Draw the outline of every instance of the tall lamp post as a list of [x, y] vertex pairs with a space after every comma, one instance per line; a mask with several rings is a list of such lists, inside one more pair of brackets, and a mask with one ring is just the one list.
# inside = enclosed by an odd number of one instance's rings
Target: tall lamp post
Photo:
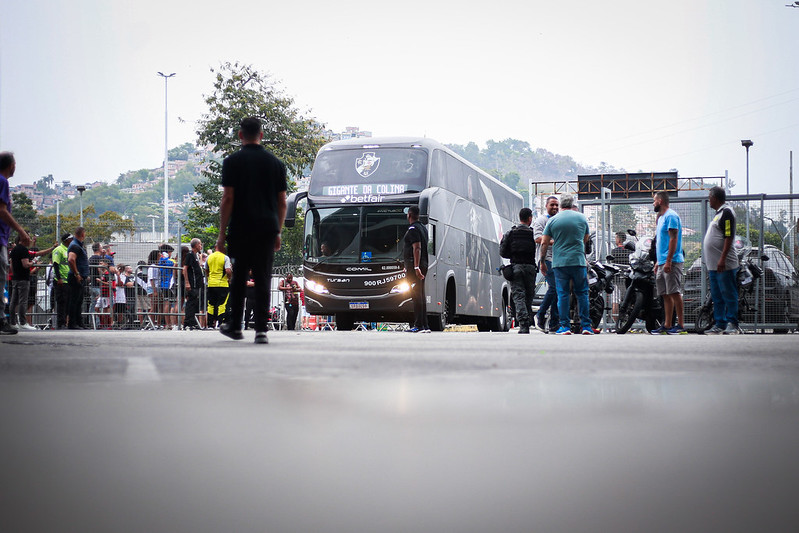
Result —
[[82, 186], [77, 186], [76, 189], [79, 193], [80, 199], [80, 226], [83, 226], [84, 224], [83, 208], [82, 197], [83, 193], [86, 189], [86, 187], [81, 185]]
[[165, 74], [159, 71], [157, 74], [164, 78], [165, 84], [165, 145], [164, 168], [164, 242], [168, 242], [168, 207], [169, 203], [168, 200], [168, 139], [167, 135], [168, 131], [168, 79], [176, 75], [175, 73]]
[[[746, 192], [747, 196], [750, 194], [749, 185], [749, 150], [752, 145], [753, 147], [753, 142], [747, 139], [741, 141], [742, 146], [744, 146], [746, 150]], [[747, 198], [746, 207], [746, 235], [748, 241], [750, 239], [749, 212], [749, 199]]]

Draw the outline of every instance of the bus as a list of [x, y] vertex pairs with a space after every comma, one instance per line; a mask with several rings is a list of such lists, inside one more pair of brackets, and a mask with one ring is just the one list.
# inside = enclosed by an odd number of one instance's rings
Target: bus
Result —
[[408, 227], [407, 212], [411, 205], [419, 205], [420, 220], [428, 229], [429, 270], [424, 281], [430, 328], [441, 332], [449, 323], [476, 324], [480, 331], [508, 331], [511, 287], [498, 270], [503, 263], [498, 251], [501, 237], [514, 223], [523, 204], [522, 196], [438, 142], [427, 138], [386, 137], [382, 138], [359, 138], [331, 142], [321, 148], [314, 163], [307, 191], [293, 193], [289, 197], [285, 226], [292, 227], [298, 202], [306, 199], [303, 256], [305, 303], [308, 314], [335, 315], [336, 329], [351, 329], [359, 322], [403, 322], [412, 320], [413, 308], [402, 257], [403, 237]]

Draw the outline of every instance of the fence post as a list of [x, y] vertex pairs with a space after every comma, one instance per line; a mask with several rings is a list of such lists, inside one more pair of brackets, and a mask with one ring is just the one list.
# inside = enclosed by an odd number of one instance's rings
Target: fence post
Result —
[[[700, 261], [701, 267], [701, 273], [700, 292], [699, 309], [703, 305], [706, 299], [708, 289], [707, 284], [708, 270], [703, 257], [703, 250], [700, 249], [700, 257], [703, 259]], [[709, 202], [707, 198], [700, 203], [701, 213], [700, 219], [702, 234], [703, 236], [707, 234], [708, 226], [708, 218]]]

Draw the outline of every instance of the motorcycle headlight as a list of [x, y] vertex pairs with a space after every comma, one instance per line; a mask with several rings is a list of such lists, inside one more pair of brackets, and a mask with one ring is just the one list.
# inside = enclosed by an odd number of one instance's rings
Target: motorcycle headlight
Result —
[[407, 292], [411, 289], [410, 284], [406, 282], [402, 282], [391, 289], [390, 292], [392, 294], [396, 294], [405, 293]]
[[650, 261], [646, 261], [642, 263], [641, 267], [642, 271], [646, 272], [650, 272], [652, 271], [654, 266], [652, 262]]
[[318, 294], [329, 294], [329, 290], [326, 289], [323, 285], [313, 281], [309, 280], [305, 280], [305, 287], [309, 290]]
[[630, 267], [634, 269], [638, 267], [640, 263], [640, 259], [636, 258], [630, 258]]

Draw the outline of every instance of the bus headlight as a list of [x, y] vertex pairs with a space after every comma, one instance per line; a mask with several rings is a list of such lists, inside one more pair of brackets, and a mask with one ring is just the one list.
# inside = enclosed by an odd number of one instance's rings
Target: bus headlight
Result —
[[405, 282], [402, 282], [391, 289], [390, 293], [393, 294], [398, 294], [408, 292], [411, 288], [409, 283]]
[[309, 290], [318, 294], [329, 294], [329, 291], [322, 285], [318, 283], [311, 280], [305, 280], [305, 287]]

